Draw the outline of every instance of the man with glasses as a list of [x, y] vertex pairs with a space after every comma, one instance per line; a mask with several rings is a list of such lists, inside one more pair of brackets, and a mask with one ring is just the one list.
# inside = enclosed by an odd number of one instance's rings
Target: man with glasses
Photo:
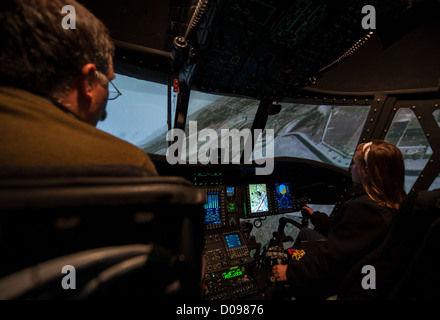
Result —
[[[0, 39], [2, 46], [0, 53], [0, 166], [26, 167], [121, 164], [146, 168], [154, 174], [158, 174], [148, 155], [137, 147], [95, 128], [98, 121], [105, 119], [107, 101], [115, 99], [121, 94], [111, 82], [115, 77], [113, 67], [114, 46], [105, 26], [83, 6], [73, 0], [2, 0], [0, 4]], [[66, 29], [61, 25], [64, 17], [63, 8], [68, 5], [75, 7], [75, 29]]]

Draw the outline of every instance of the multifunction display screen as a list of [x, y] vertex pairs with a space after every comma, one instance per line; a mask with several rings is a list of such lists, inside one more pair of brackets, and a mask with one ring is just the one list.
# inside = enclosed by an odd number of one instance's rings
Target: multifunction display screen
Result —
[[242, 245], [242, 244], [238, 235], [239, 234], [233, 233], [235, 234], [225, 235], [225, 238], [227, 246], [229, 249], [239, 247], [243, 246]]
[[219, 203], [220, 197], [220, 192], [208, 192], [207, 195], [207, 200], [204, 206], [205, 210], [205, 225], [210, 225], [221, 224], [221, 208]]
[[275, 183], [275, 192], [277, 209], [280, 210], [286, 210], [293, 209], [292, 198], [290, 190], [290, 186], [289, 183]]
[[267, 187], [267, 185], [265, 184], [249, 184], [250, 209], [251, 213], [259, 213], [268, 212], [269, 210]]

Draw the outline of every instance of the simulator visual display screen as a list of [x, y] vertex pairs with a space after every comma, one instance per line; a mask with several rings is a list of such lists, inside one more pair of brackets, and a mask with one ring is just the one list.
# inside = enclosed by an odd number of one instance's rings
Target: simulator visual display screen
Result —
[[265, 184], [249, 184], [249, 188], [250, 206], [251, 213], [255, 213], [268, 212], [269, 210], [268, 200], [267, 189], [267, 185]]
[[220, 193], [221, 192], [208, 192], [207, 195], [207, 200], [204, 206], [205, 210], [205, 225], [212, 225], [221, 224], [221, 208], [219, 203]]
[[242, 244], [238, 235], [239, 234], [232, 234], [228, 235], [225, 235], [225, 238], [227, 246], [229, 249], [238, 247], [242, 246]]
[[293, 209], [292, 200], [289, 183], [275, 183], [275, 189], [276, 201], [277, 209], [280, 210], [286, 210]]

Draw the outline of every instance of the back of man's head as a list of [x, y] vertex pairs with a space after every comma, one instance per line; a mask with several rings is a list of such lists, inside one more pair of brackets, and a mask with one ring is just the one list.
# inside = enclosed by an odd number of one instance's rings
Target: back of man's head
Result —
[[[95, 64], [98, 71], [107, 74], [115, 50], [107, 29], [96, 17], [80, 4], [73, 0], [0, 0], [0, 42], [3, 48], [0, 52], [0, 85], [19, 87], [44, 96], [50, 97], [58, 100], [70, 91], [71, 86], [80, 73], [82, 67], [89, 62]], [[75, 28], [65, 28], [62, 24], [67, 12], [62, 9], [68, 5], [73, 6], [75, 10]]]

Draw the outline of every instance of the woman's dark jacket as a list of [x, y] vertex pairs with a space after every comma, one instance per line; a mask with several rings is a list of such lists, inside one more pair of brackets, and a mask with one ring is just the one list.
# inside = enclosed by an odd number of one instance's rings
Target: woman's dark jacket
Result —
[[305, 253], [300, 260], [291, 259], [287, 269], [287, 277], [293, 291], [293, 295], [298, 298], [325, 298], [336, 294], [340, 283], [352, 266], [365, 255], [377, 247], [383, 240], [391, 224], [395, 211], [389, 208], [379, 205], [368, 197], [363, 188], [356, 187], [351, 193], [351, 199], [346, 202], [337, 210], [329, 216], [318, 211], [313, 214], [311, 220], [315, 228], [328, 237], [327, 241], [304, 243], [293, 248], [303, 249]]

